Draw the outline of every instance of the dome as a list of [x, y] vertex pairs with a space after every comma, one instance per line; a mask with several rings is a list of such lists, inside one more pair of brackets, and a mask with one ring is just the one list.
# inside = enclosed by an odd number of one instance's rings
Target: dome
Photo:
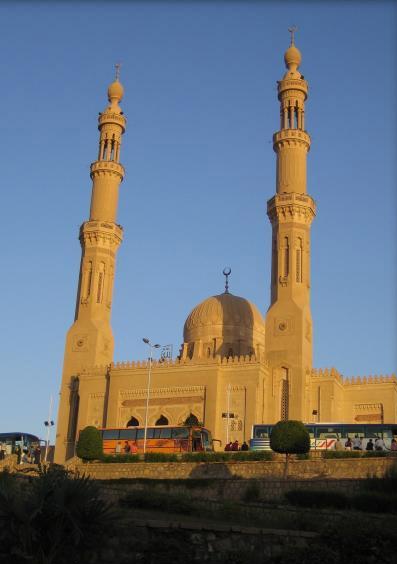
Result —
[[210, 356], [206, 353], [211, 349], [211, 356], [219, 354], [224, 355], [238, 355], [253, 354], [259, 346], [264, 348], [265, 323], [261, 314], [255, 305], [243, 298], [226, 292], [219, 295], [210, 297], [202, 302], [192, 310], [186, 320], [184, 327], [184, 342], [191, 345], [200, 343], [204, 351], [203, 355]]
[[109, 86], [108, 91], [108, 97], [109, 101], [112, 101], [112, 99], [115, 99], [119, 101], [122, 99], [124, 93], [124, 89], [121, 83], [117, 80], [116, 80]]
[[296, 69], [301, 63], [302, 57], [300, 51], [292, 44], [287, 50], [284, 55], [284, 60], [287, 68], [290, 69], [292, 65]]

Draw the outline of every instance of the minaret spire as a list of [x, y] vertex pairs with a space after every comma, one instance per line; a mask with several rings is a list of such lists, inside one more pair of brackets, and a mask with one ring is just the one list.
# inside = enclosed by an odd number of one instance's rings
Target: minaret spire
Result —
[[[302, 57], [294, 42], [295, 25], [288, 30], [291, 34], [291, 43], [284, 56], [287, 71], [278, 83], [278, 98], [280, 102], [280, 130], [273, 135], [273, 147], [277, 157], [276, 184], [276, 194], [267, 202], [267, 213], [272, 226], [272, 251], [271, 304], [266, 317], [266, 352], [269, 362], [275, 372], [275, 382], [280, 376], [285, 382], [278, 388], [284, 390], [283, 408], [279, 414], [279, 419], [287, 415], [294, 419], [306, 420], [308, 407], [304, 403], [304, 389], [307, 371], [312, 369], [312, 322], [310, 310], [310, 226], [315, 214], [315, 203], [307, 193], [306, 170], [307, 153], [310, 149], [311, 140], [305, 126], [305, 102], [308, 96], [308, 84], [299, 71]], [[286, 398], [290, 398], [294, 406], [294, 411], [288, 409]]]
[[[126, 127], [126, 120], [120, 105], [125, 90], [119, 80], [119, 65], [116, 65], [116, 79], [108, 88], [108, 105], [98, 116], [99, 144], [97, 160], [91, 164], [92, 193], [89, 220], [83, 223], [80, 229], [80, 240], [82, 252], [74, 323], [69, 330], [66, 341], [56, 444], [56, 462], [63, 462], [74, 454], [74, 444], [78, 430], [87, 425], [88, 409], [81, 373], [84, 367], [110, 364], [113, 360], [114, 341], [110, 322], [116, 255], [123, 236], [122, 227], [117, 224], [117, 215], [119, 187], [124, 177], [124, 169], [120, 162], [121, 139]], [[106, 381], [97, 383], [99, 397], [105, 401]]]
[[290, 42], [290, 46], [293, 46], [294, 44], [294, 35], [295, 33], [298, 29], [296, 25], [291, 26], [293, 27], [288, 28], [288, 32], [289, 31], [291, 35]]

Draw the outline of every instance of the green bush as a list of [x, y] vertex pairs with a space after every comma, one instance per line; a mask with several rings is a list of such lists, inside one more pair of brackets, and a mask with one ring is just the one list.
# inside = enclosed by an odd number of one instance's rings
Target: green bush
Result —
[[128, 494], [120, 500], [120, 505], [127, 507], [147, 509], [160, 510], [169, 513], [179, 513], [187, 515], [191, 514], [195, 512], [195, 504], [184, 496], [180, 495], [172, 495], [154, 491], [136, 491]]
[[373, 492], [363, 492], [352, 496], [351, 501], [352, 507], [357, 510], [375, 513], [397, 513], [397, 497], [383, 493], [371, 491]]
[[363, 456], [366, 457], [387, 457], [389, 453], [386, 451], [379, 451], [373, 450], [375, 451], [364, 451]]
[[253, 479], [253, 481], [249, 483], [244, 492], [242, 498], [242, 500], [248, 503], [251, 502], [255, 502], [259, 501], [260, 497], [260, 487], [257, 481]]
[[177, 462], [178, 460], [177, 455], [172, 453], [152, 452], [146, 452], [144, 456], [144, 462]]
[[328, 459], [333, 459], [354, 458], [360, 458], [362, 455], [360, 451], [351, 451], [345, 450], [347, 451], [328, 450], [324, 450], [322, 454], [323, 458]]
[[102, 437], [100, 431], [96, 427], [90, 426], [86, 426], [80, 433], [76, 448], [76, 453], [78, 457], [83, 459], [84, 461], [101, 459], [103, 455]]
[[104, 454], [100, 457], [101, 462], [108, 463], [129, 463], [140, 462], [140, 458], [139, 455], [135, 454], [122, 454], [114, 455]]
[[110, 506], [100, 498], [98, 485], [87, 477], [73, 476], [63, 469], [54, 465], [47, 470], [40, 471], [39, 476], [31, 480], [28, 487], [23, 487], [21, 480], [14, 476], [0, 475], [0, 562], [16, 564], [65, 564], [85, 562], [84, 553], [94, 550], [107, 536], [112, 534], [111, 528], [117, 520], [117, 516]]
[[350, 506], [349, 499], [344, 493], [336, 491], [318, 490], [290, 490], [284, 494], [288, 502], [292, 505], [303, 507], [321, 508], [330, 507], [338, 509], [344, 509]]
[[292, 454], [302, 454], [310, 452], [310, 437], [308, 432], [302, 422], [293, 420], [288, 421], [280, 421], [273, 427], [270, 438], [270, 446], [273, 451], [287, 455]]

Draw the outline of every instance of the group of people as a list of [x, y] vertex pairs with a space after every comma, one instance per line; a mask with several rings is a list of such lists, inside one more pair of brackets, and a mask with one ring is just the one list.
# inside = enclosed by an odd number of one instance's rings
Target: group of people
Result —
[[[363, 450], [370, 451], [383, 451], [388, 450], [384, 442], [383, 438], [377, 436], [374, 441], [372, 438], [369, 439], [364, 449], [362, 440], [357, 433], [353, 439], [349, 437], [344, 443], [339, 436], [335, 444], [335, 450], [354, 450], [359, 451]], [[397, 441], [393, 438], [391, 442], [390, 451], [397, 451]]]
[[244, 441], [240, 447], [238, 439], [233, 442], [230, 442], [225, 445], [224, 451], [228, 452], [229, 451], [239, 451], [239, 450], [243, 451], [247, 451], [250, 449], [249, 448], [248, 444]]
[[[39, 464], [41, 461], [41, 450], [40, 445], [36, 444], [32, 444], [28, 447], [24, 447], [22, 448], [20, 444], [17, 444], [14, 449], [14, 453], [17, 457], [17, 464], [29, 463], [30, 464]], [[0, 443], [0, 460], [4, 460], [6, 456], [12, 454], [12, 449], [11, 445], [7, 444]]]
[[116, 454], [120, 454], [124, 453], [125, 454], [137, 454], [138, 450], [136, 443], [133, 441], [128, 442], [127, 439], [122, 446], [121, 440], [120, 442], [119, 440], [115, 448], [115, 452]]

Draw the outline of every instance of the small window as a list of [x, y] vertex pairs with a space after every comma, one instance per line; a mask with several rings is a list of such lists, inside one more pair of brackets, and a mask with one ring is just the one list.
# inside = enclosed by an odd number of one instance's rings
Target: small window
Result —
[[136, 429], [122, 429], [121, 431], [120, 429], [120, 434], [119, 438], [122, 439], [131, 440], [135, 440], [136, 438]]
[[127, 425], [127, 427], [132, 427], [139, 426], [139, 422], [136, 418], [132, 416], [128, 422]]
[[169, 423], [168, 419], [165, 416], [161, 415], [159, 419], [156, 421], [155, 425], [157, 426], [164, 425], [168, 425]]
[[183, 427], [172, 428], [172, 438], [175, 439], [188, 439], [189, 437], [189, 431], [187, 428]]
[[184, 425], [193, 426], [198, 425], [199, 423], [198, 419], [194, 414], [190, 413], [190, 414], [185, 421]]
[[268, 427], [264, 426], [262, 427], [256, 427], [254, 433], [254, 438], [269, 438], [269, 432]]
[[115, 440], [119, 439], [119, 430], [117, 429], [113, 429], [109, 430], [104, 430], [102, 436], [103, 440]]

